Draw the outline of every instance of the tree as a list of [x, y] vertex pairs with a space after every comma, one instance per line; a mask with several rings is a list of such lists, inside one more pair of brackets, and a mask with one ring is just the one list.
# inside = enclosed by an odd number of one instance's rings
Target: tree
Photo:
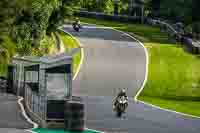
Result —
[[9, 63], [10, 58], [15, 54], [15, 45], [9, 35], [9, 31], [12, 23], [13, 21], [13, 17], [15, 13], [15, 11], [13, 7], [15, 6], [15, 1], [13, 0], [13, 3], [12, 3], [8, 0], [1, 0], [0, 3], [0, 11], [1, 9], [0, 16], [0, 48], [0, 63], [2, 67], [2, 64], [6, 64]]
[[1, 35], [0, 46], [0, 64], [8, 64], [11, 58], [14, 56], [15, 52], [15, 46], [12, 41], [10, 37], [6, 35], [2, 36]]
[[200, 5], [200, 1], [198, 0], [192, 0], [192, 13], [193, 21], [200, 21], [199, 11], [200, 11], [199, 9]]
[[11, 38], [16, 46], [17, 50], [18, 53], [22, 55], [30, 55], [31, 53], [32, 48], [34, 47], [38, 48], [40, 45], [41, 41], [46, 35], [50, 35], [50, 32], [52, 32], [56, 30], [57, 26], [61, 25], [64, 20], [65, 16], [70, 15], [72, 15], [73, 5], [76, 5], [81, 0], [14, 0], [11, 2], [8, 0], [1, 0], [0, 3], [0, 7], [1, 11], [0, 16], [1, 20], [3, 20], [0, 24], [0, 34], [5, 34]]
[[121, 0], [117, 3], [118, 7], [118, 13], [121, 14], [128, 14], [128, 10], [129, 12], [128, 8], [129, 0]]
[[154, 14], [154, 16], [159, 16], [160, 14], [160, 12], [161, 0], [152, 0], [150, 1], [150, 5], [152, 8], [152, 14]]
[[50, 35], [50, 33], [56, 30], [57, 26], [61, 25], [65, 17], [73, 14], [74, 7], [77, 7], [77, 5], [80, 5], [80, 0], [12, 0], [12, 2], [9, 0], [0, 0], [0, 11], [1, 9], [0, 16], [0, 73], [1, 71], [1, 65], [6, 66], [9, 61], [16, 53], [22, 56], [27, 55], [32, 55], [32, 49], [39, 49], [41, 45], [42, 50], [46, 49], [49, 40], [47, 39], [46, 35]]
[[100, 0], [98, 3], [98, 10], [101, 12], [108, 14], [112, 14], [114, 12], [114, 8], [112, 0]]
[[57, 27], [63, 24], [66, 17], [70, 18], [73, 14], [75, 9], [76, 10], [79, 9], [81, 4], [81, 0], [61, 0], [59, 6], [55, 8], [54, 9], [51, 14], [51, 16], [50, 16], [48, 21], [49, 25], [48, 24], [47, 31], [48, 35], [50, 35], [53, 30], [54, 32], [57, 28]]
[[[30, 55], [31, 53], [32, 47], [34, 47], [39, 48], [41, 41], [46, 35], [50, 35], [52, 34], [50, 33], [55, 31], [59, 25], [61, 25], [64, 21], [65, 16], [72, 14], [72, 5], [79, 0], [77, 0], [71, 1], [73, 0], [23, 0], [26, 1], [24, 5], [17, 10], [14, 21], [11, 33], [13, 39], [16, 43], [18, 52], [22, 55]], [[19, 1], [21, 0], [16, 0]]]
[[98, 2], [98, 0], [81, 0], [80, 4], [81, 2], [81, 8], [84, 8], [88, 10], [89, 11], [93, 11], [97, 10]]

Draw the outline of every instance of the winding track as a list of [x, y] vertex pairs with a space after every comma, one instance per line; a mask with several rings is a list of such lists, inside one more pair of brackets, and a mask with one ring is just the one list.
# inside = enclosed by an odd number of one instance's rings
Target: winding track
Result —
[[200, 120], [198, 119], [191, 118], [157, 109], [140, 103], [135, 103], [131, 99], [125, 118], [121, 119], [116, 118], [114, 112], [112, 112], [112, 99], [115, 94], [114, 88], [129, 88], [128, 95], [133, 97], [141, 87], [145, 78], [146, 70], [146, 58], [144, 48], [137, 42], [123, 33], [112, 30], [113, 29], [96, 27], [91, 25], [85, 25], [83, 29], [78, 33], [73, 31], [70, 25], [65, 25], [63, 29], [79, 39], [84, 49], [84, 60], [79, 73], [73, 84], [73, 93], [76, 95], [82, 96], [87, 106], [87, 127], [93, 129], [100, 130], [109, 133], [157, 133], [196, 133], [200, 132]]

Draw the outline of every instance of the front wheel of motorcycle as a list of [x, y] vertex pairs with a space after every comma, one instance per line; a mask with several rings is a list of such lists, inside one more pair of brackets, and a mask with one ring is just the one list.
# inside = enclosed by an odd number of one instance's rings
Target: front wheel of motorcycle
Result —
[[117, 112], [117, 117], [121, 118], [122, 114], [122, 112], [120, 111]]

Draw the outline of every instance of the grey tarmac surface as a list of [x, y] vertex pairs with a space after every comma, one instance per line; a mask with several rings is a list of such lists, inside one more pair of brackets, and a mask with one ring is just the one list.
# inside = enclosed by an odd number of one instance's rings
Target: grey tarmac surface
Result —
[[21, 112], [21, 110], [17, 102], [17, 98], [16, 96], [4, 94], [0, 93], [0, 133], [28, 133], [30, 132], [23, 130], [26, 129], [32, 128], [32, 125], [28, 123], [22, 115]]
[[13, 129], [15, 128], [11, 129], [13, 128], [0, 128], [0, 133], [31, 133], [28, 131], [17, 129]]
[[92, 129], [99, 130], [109, 133], [200, 133], [200, 119], [191, 118], [157, 109], [140, 103], [134, 103], [133, 99], [130, 99], [127, 112], [122, 119], [116, 118], [115, 114], [112, 110], [112, 100], [116, 93], [115, 88], [128, 88], [128, 93], [132, 98], [140, 88], [145, 78], [145, 66], [146, 60], [144, 48], [139, 43], [122, 33], [106, 28], [99, 28], [87, 25], [78, 33], [73, 31], [70, 25], [65, 25], [64, 30], [70, 33], [80, 41], [84, 49], [84, 59], [83, 64], [77, 77], [73, 83], [73, 91], [74, 95], [82, 97], [86, 105], [87, 117], [87, 127]]

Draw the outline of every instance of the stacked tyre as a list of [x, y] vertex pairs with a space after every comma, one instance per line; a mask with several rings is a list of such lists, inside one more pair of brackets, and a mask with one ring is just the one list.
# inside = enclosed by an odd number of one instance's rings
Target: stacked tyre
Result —
[[65, 126], [65, 130], [67, 131], [78, 132], [84, 131], [85, 123], [84, 106], [84, 104], [80, 102], [74, 101], [66, 101], [64, 107], [65, 110], [64, 111]]

